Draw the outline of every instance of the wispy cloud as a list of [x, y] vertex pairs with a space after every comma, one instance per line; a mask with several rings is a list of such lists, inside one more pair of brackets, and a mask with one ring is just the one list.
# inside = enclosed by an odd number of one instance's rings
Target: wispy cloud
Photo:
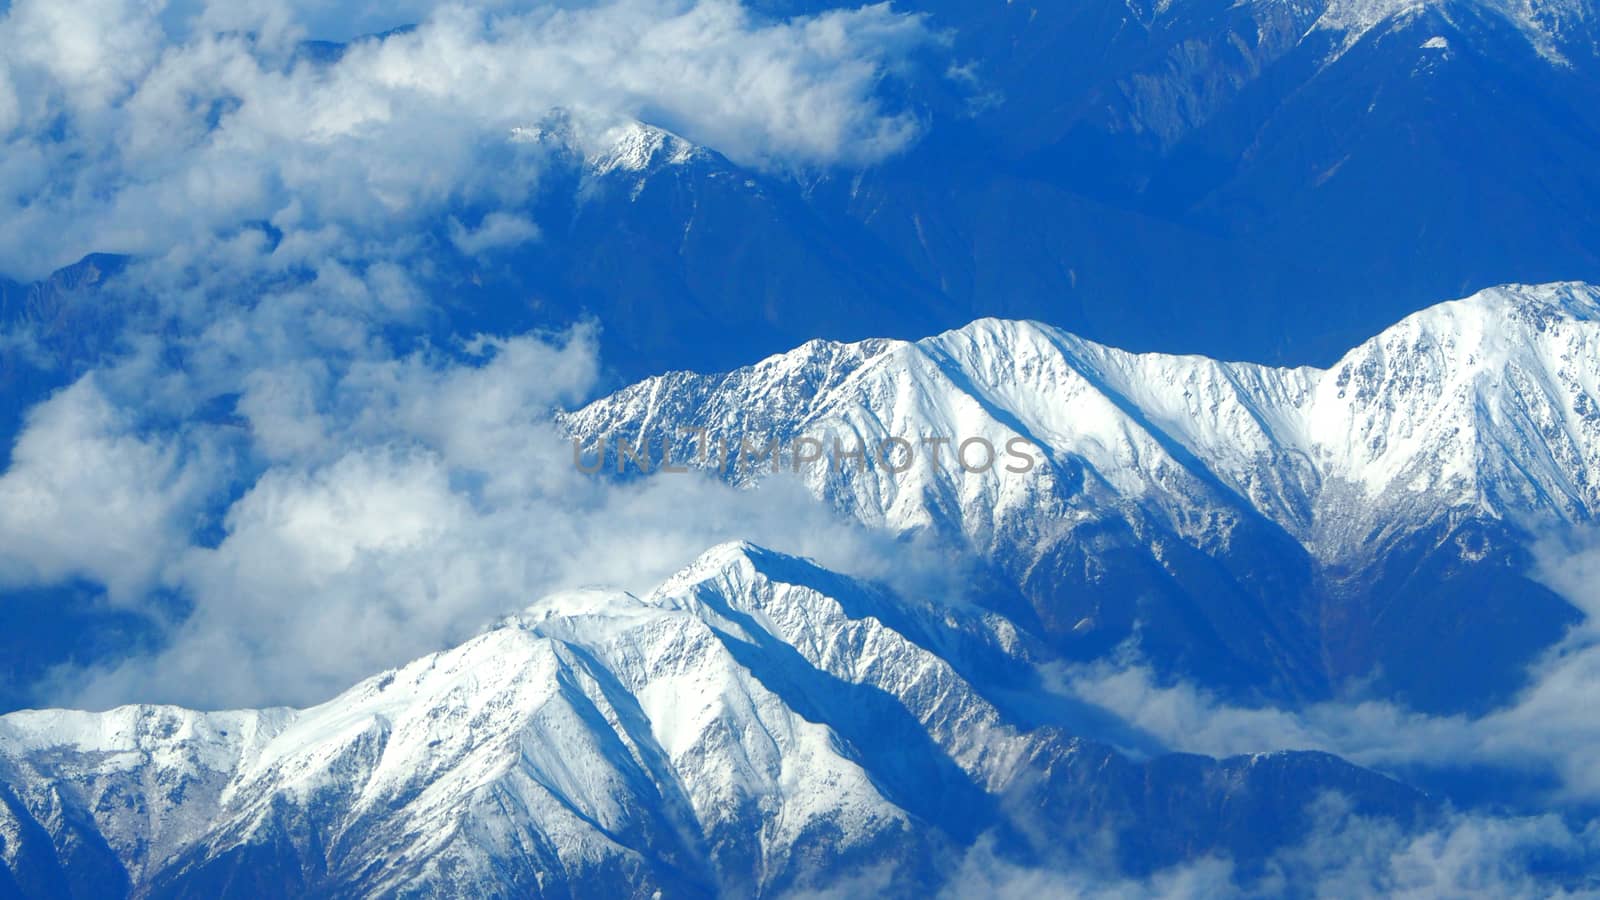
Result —
[[1448, 813], [1426, 827], [1409, 829], [1389, 820], [1358, 816], [1345, 798], [1330, 792], [1312, 803], [1305, 837], [1256, 865], [1242, 866], [1227, 858], [1207, 857], [1159, 870], [1143, 877], [1127, 877], [1091, 859], [1059, 860], [1049, 864], [1019, 862], [1000, 850], [1004, 843], [985, 838], [963, 855], [943, 894], [950, 898], [980, 896], [1020, 900], [1038, 897], [1114, 900], [1141, 898], [1290, 897], [1386, 897], [1409, 898], [1463, 897], [1538, 898], [1594, 895], [1584, 875], [1600, 855], [1600, 830], [1591, 825], [1574, 827], [1555, 815], [1514, 817]]

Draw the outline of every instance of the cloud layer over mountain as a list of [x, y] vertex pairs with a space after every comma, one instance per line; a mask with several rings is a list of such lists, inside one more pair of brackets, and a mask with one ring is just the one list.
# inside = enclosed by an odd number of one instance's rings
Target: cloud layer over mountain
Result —
[[91, 252], [168, 256], [181, 265], [203, 250], [217, 263], [281, 233], [269, 264], [279, 270], [398, 241], [449, 205], [515, 206], [538, 184], [543, 147], [513, 142], [514, 128], [539, 128], [558, 109], [568, 114], [579, 146], [593, 149], [608, 129], [643, 118], [751, 165], [779, 168], [870, 162], [901, 150], [918, 134], [917, 119], [880, 101], [877, 85], [909, 53], [934, 39], [920, 19], [879, 5], [781, 22], [763, 21], [731, 0], [633, 1], [515, 11], [450, 4], [433, 9], [416, 29], [318, 51], [290, 5], [264, 5], [245, 15], [233, 4], [208, 5], [192, 18], [160, 13], [159, 4], [114, 0], [69, 5], [23, 0], [0, 19], [0, 196], [0, 272], [21, 278], [39, 278]]
[[1299, 709], [1236, 706], [1193, 684], [1164, 684], [1137, 660], [1108, 661], [1058, 672], [1060, 691], [1106, 709], [1176, 750], [1224, 756], [1269, 746], [1320, 750], [1385, 770], [1463, 771], [1479, 766], [1513, 772], [1539, 786], [1535, 802], [1582, 809], [1600, 801], [1600, 781], [1592, 762], [1600, 727], [1588, 702], [1600, 689], [1600, 599], [1600, 557], [1590, 530], [1551, 539], [1540, 548], [1536, 576], [1582, 610], [1585, 618], [1531, 665], [1529, 683], [1507, 704], [1484, 715], [1431, 716], [1382, 699], [1369, 697], [1314, 704]]

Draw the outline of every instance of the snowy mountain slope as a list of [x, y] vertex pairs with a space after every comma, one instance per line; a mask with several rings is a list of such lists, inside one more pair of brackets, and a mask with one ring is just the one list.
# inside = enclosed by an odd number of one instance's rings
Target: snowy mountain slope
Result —
[[[731, 660], [706, 627], [687, 616], [656, 612], [625, 596], [557, 598], [542, 609], [565, 639], [550, 638], [536, 628], [509, 627], [366, 682], [326, 705], [294, 714], [275, 737], [231, 766], [226, 787], [205, 810], [211, 826], [135, 887], [186, 894], [286, 884], [383, 896], [423, 888], [457, 894], [495, 885], [560, 895], [581, 885], [588, 895], [631, 895], [662, 887], [693, 893], [795, 877], [810, 855], [835, 859], [852, 851], [894, 854], [894, 844], [913, 841], [906, 815], [884, 801], [860, 767], [841, 757], [826, 729], [797, 717]], [[36, 713], [32, 741], [8, 746], [8, 752], [50, 767], [23, 785], [76, 781], [72, 769], [101, 757], [104, 742], [38, 727], [51, 713]], [[684, 715], [690, 700], [705, 704]]]
[[[1305, 665], [1342, 677], [1361, 662], [1326, 659], [1331, 603], [1369, 592], [1387, 568], [1423, 569], [1419, 560], [1442, 554], [1451, 565], [1503, 570], [1507, 546], [1532, 529], [1589, 521], [1600, 508], [1600, 290], [1580, 284], [1498, 288], [1418, 313], [1356, 348], [1331, 369], [1284, 369], [1114, 350], [1037, 323], [988, 320], [920, 342], [815, 343], [720, 377], [678, 373], [647, 380], [569, 415], [565, 424], [592, 461], [602, 449], [612, 470], [622, 440], [647, 443], [654, 457], [725, 470], [736, 483], [755, 483], [774, 469], [757, 451], [775, 436], [785, 450], [778, 467], [795, 473], [819, 497], [861, 521], [900, 533], [927, 530], [962, 541], [1027, 587], [1048, 628], [1082, 638], [1121, 613], [1117, 641], [1133, 632], [1127, 609], [1150, 591], [1177, 590], [1191, 596], [1209, 623], [1169, 642], [1173, 648], [1222, 643], [1249, 667], [1275, 669], [1279, 687], [1315, 685]], [[978, 438], [1000, 449], [1020, 437], [1039, 464], [1020, 473], [1021, 459], [1004, 459], [984, 472], [969, 471], [952, 456], [960, 443]], [[909, 471], [843, 455], [896, 437], [918, 442], [932, 436], [948, 444], [922, 447]], [[1130, 552], [1162, 579], [1158, 587], [1126, 580]], [[1552, 606], [1532, 643], [1557, 636], [1566, 616]], [[824, 447], [824, 459], [794, 465], [802, 437]], [[1547, 599], [1520, 583], [1509, 588], [1536, 602]], [[1085, 566], [1097, 571], [1085, 579], [1062, 570]], [[974, 468], [986, 461], [981, 445], [974, 445]], [[1086, 608], [1082, 594], [1103, 594]]]
[[[871, 341], [846, 346], [819, 341], [722, 377], [679, 373], [646, 380], [568, 416], [569, 429], [591, 451], [604, 438], [671, 442], [674, 460], [715, 463], [723, 435], [732, 479], [748, 484], [773, 471], [763, 456], [738, 451], [740, 437], [755, 449], [808, 434], [850, 451], [895, 436], [983, 437], [998, 447], [1020, 435], [1050, 464], [1023, 474], [961, 471], [947, 446], [937, 467], [925, 451], [904, 479], [880, 465], [803, 465], [799, 473], [816, 490], [865, 520], [903, 531], [942, 522], [928, 507], [943, 492], [998, 502], [988, 507], [962, 503], [968, 534], [986, 533], [1023, 500], [1046, 495], [1070, 460], [1119, 496], [1151, 504], [1198, 541], [1217, 523], [1192, 522], [1182, 503], [1240, 504], [1282, 527], [1331, 563], [1362, 552], [1362, 542], [1340, 538], [1336, 520], [1358, 514], [1353, 531], [1375, 520], [1396, 519], [1387, 504], [1403, 504], [1417, 513], [1398, 517], [1404, 528], [1445, 510], [1472, 505], [1498, 516], [1531, 511], [1570, 521], [1588, 519], [1600, 503], [1600, 290], [1583, 284], [1494, 289], [1419, 313], [1363, 344], [1329, 370], [1278, 368], [1114, 350], [1037, 323], [988, 320], [920, 342]], [[710, 430], [713, 453], [702, 450], [698, 427]], [[1352, 491], [1360, 509], [1344, 505]]]
[[1591, 25], [1596, 16], [1596, 6], [1589, 0], [1478, 0], [1470, 5], [1454, 0], [1334, 0], [1325, 4], [1315, 27], [1343, 33], [1346, 46], [1352, 45], [1374, 29], [1436, 11], [1449, 20], [1468, 10], [1500, 17], [1515, 26], [1535, 48], [1555, 62], [1566, 63], [1558, 47], [1578, 37], [1584, 27]]
[[[542, 629], [503, 628], [444, 656], [413, 665], [303, 716], [294, 728], [237, 776], [231, 820], [165, 878], [176, 882], [210, 878], [217, 867], [255, 869], [255, 859], [239, 852], [276, 837], [272, 830], [312, 829], [311, 848], [324, 843], [334, 851], [321, 878], [380, 894], [423, 883], [454, 894], [506, 881], [529, 888], [648, 894], [647, 886], [705, 893], [717, 886], [742, 892], [810, 877], [816, 859], [838, 860], [862, 853], [917, 859], [909, 817], [886, 801], [860, 766], [841, 755], [828, 729], [800, 718], [731, 658], [706, 626], [686, 616], [659, 614], [625, 597], [581, 598], [578, 614], [558, 604], [549, 637]], [[288, 876], [318, 865], [316, 855], [283, 860]], [[389, 860], [385, 873], [365, 872], [372, 859]], [[273, 815], [286, 800], [295, 813]]]
[[[205, 832], [233, 773], [245, 758], [259, 751], [293, 716], [287, 711], [200, 713], [165, 707], [127, 707], [100, 714], [66, 711], [14, 713], [0, 723], [0, 787], [5, 805], [0, 811], [0, 856], [14, 873], [28, 874], [31, 869], [53, 870], [48, 858], [59, 854], [62, 865], [56, 879], [76, 895], [92, 896], [99, 891], [84, 888], [142, 881]], [[44, 822], [55, 842], [54, 848], [28, 833], [34, 822]]]
[[[1131, 762], [1106, 748], [1013, 720], [939, 653], [888, 623], [1011, 656], [1020, 652], [1012, 628], [992, 615], [968, 618], [937, 630], [927, 608], [762, 548], [737, 543], [717, 548], [645, 598], [598, 591], [551, 597], [469, 643], [368, 680], [324, 705], [299, 712], [194, 713], [162, 708], [126, 708], [100, 714], [39, 711], [0, 717], [0, 769], [7, 792], [0, 843], [10, 876], [25, 896], [66, 896], [62, 877], [98, 877], [98, 896], [246, 896], [287, 891], [356, 896], [516, 892], [531, 896], [769, 895], [872, 876], [892, 894], [919, 894], [948, 875], [962, 848], [995, 831], [1049, 836], [1030, 852], [1116, 841], [1124, 864], [1135, 871], [1211, 852], [1246, 855], [1293, 840], [1304, 806], [1322, 790], [1340, 790], [1374, 813], [1408, 821], [1426, 807], [1415, 794], [1389, 780], [1317, 754], [1279, 754], [1216, 762], [1190, 757]], [[94, 869], [84, 865], [84, 844], [97, 850]]]

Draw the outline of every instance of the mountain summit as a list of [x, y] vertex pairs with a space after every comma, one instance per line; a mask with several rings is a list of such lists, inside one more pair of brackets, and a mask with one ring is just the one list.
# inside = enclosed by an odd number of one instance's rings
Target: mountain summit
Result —
[[746, 544], [719, 546], [646, 597], [587, 592], [550, 597], [468, 643], [374, 677], [323, 705], [300, 711], [200, 713], [166, 707], [128, 707], [105, 713], [23, 712], [0, 717], [0, 889], [33, 897], [197, 896], [250, 897], [287, 892], [370, 896], [520, 893], [535, 897], [764, 896], [834, 888], [916, 897], [949, 881], [965, 849], [981, 839], [1025, 859], [1117, 845], [1110, 869], [1140, 872], [1213, 853], [1249, 862], [1300, 840], [1311, 825], [1306, 808], [1324, 790], [1345, 793], [1364, 813], [1410, 826], [1432, 808], [1421, 796], [1390, 780], [1321, 754], [1276, 754], [1217, 761], [1176, 755], [1137, 762], [1006, 709], [1007, 681], [962, 671], [960, 661], [988, 651], [1024, 669], [1002, 621], [979, 616], [951, 628], [928, 610], [809, 563]]
[[[1287, 696], [1317, 695], [1349, 679], [1365, 679], [1430, 710], [1477, 708], [1514, 690], [1531, 655], [1558, 639], [1576, 611], [1525, 576], [1531, 542], [1544, 531], [1590, 521], [1600, 510], [1600, 290], [1580, 283], [1495, 289], [1423, 311], [1363, 343], [1328, 369], [1290, 369], [1116, 350], [1038, 323], [985, 320], [920, 342], [815, 343], [725, 375], [674, 374], [648, 380], [575, 412], [565, 422], [581, 446], [622, 440], [669, 446], [672, 457], [720, 468], [702, 448], [810, 438], [829, 448], [877, 447], [890, 438], [946, 440], [942, 462], [925, 452], [909, 470], [830, 462], [794, 468], [816, 496], [869, 525], [901, 533], [930, 532], [969, 548], [1027, 597], [1041, 629], [1071, 654], [1099, 655], [1130, 640], [1217, 687]], [[1020, 437], [1044, 463], [1025, 472], [967, 471], [953, 456], [960, 443], [977, 438], [997, 449]], [[773, 467], [731, 449], [724, 474], [738, 484], [760, 481]], [[1455, 599], [1468, 593], [1478, 599], [1469, 611]], [[1440, 628], [1454, 640], [1435, 647]]]

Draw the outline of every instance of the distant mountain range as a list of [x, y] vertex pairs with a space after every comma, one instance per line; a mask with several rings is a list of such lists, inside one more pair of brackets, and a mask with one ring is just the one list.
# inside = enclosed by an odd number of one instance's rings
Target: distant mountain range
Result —
[[[1053, 3], [924, 1], [907, 5], [950, 35], [951, 44], [896, 87], [926, 127], [911, 151], [862, 171], [763, 174], [663, 136], [644, 145], [676, 149], [626, 156], [584, 161], [547, 193], [537, 221], [553, 223], [538, 246], [462, 270], [463, 306], [516, 311], [531, 298], [543, 305], [529, 316], [560, 319], [586, 309], [605, 325], [609, 360], [628, 379], [669, 368], [726, 369], [813, 338], [915, 337], [985, 316], [1041, 320], [1115, 346], [1293, 365], [1327, 365], [1349, 347], [1429, 303], [1503, 283], [1600, 278], [1600, 14], [1592, 2], [1240, 2], [1228, 1]], [[817, 10], [824, 3], [757, 3], [777, 16]]]

